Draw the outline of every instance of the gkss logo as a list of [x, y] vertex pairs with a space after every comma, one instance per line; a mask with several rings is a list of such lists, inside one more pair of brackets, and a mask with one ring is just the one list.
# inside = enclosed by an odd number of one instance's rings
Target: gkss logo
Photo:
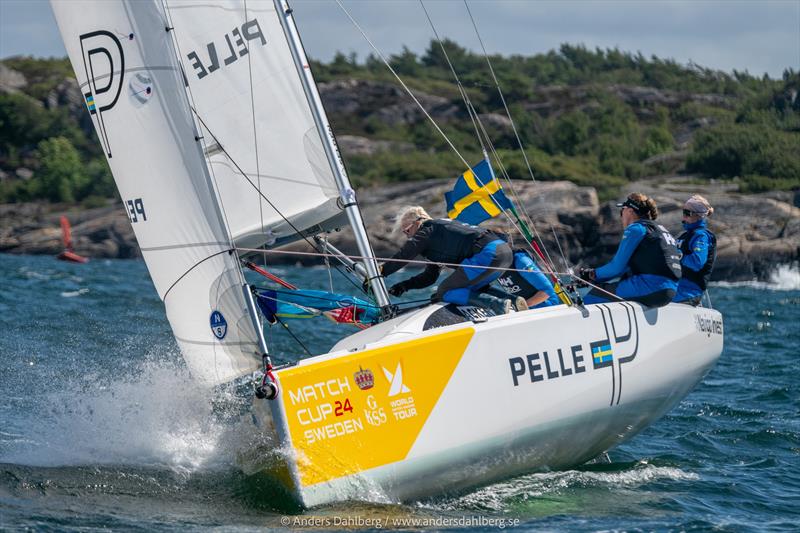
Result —
[[124, 74], [124, 56], [122, 46], [117, 36], [108, 31], [99, 30], [80, 35], [81, 50], [87, 82], [87, 90], [84, 94], [87, 107], [91, 115], [95, 116], [98, 132], [107, 157], [112, 157], [109, 141], [102, 114], [114, 107], [118, 100], [122, 89]]

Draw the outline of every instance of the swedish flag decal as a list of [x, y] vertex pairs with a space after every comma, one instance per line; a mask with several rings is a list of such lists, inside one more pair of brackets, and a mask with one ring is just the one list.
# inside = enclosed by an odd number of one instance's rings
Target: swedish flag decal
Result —
[[597, 346], [592, 346], [592, 351], [593, 361], [596, 366], [601, 365], [607, 363], [611, 363], [613, 360], [613, 352], [610, 344], [604, 344]]
[[95, 112], [96, 108], [93, 95], [90, 93], [86, 94], [85, 95], [86, 103], [88, 108], [90, 112]]

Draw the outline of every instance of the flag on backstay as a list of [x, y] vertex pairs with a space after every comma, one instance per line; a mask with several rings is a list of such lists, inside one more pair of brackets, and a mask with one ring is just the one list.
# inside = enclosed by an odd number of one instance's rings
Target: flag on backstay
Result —
[[484, 159], [471, 169], [462, 174], [457, 180], [452, 191], [445, 193], [448, 217], [468, 224], [477, 225], [484, 221], [496, 216], [503, 211], [512, 207], [511, 201], [506, 197], [495, 175], [488, 159]]

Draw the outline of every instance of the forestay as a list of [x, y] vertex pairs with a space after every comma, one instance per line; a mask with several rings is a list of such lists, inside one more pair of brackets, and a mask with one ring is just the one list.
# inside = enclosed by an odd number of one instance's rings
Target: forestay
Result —
[[240, 247], [281, 244], [299, 238], [297, 231], [312, 234], [348, 223], [343, 211], [336, 205], [337, 187], [284, 33], [272, 2], [235, 0], [216, 2], [202, 0], [176, 1], [164, 1], [185, 71], [190, 94], [203, 134], [204, 145], [234, 241]]
[[248, 314], [241, 287], [243, 277], [218, 205], [188, 101], [180, 66], [161, 1], [92, 1], [73, 0], [51, 2], [67, 50], [89, 110], [155, 286], [165, 304], [167, 316], [193, 377], [209, 384], [223, 383], [258, 367], [256, 333]]

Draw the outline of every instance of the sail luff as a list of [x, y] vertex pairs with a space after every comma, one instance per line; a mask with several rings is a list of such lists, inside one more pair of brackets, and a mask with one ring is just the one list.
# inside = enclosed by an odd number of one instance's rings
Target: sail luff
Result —
[[224, 383], [258, 368], [257, 339], [242, 296], [240, 265], [234, 255], [208, 171], [185, 89], [184, 78], [160, 2], [113, 0], [101, 2], [76, 0], [50, 2], [87, 106], [159, 297], [163, 300], [171, 328], [190, 371], [197, 381], [208, 384]]
[[354, 233], [357, 246], [361, 255], [365, 257], [364, 265], [367, 272], [367, 279], [372, 289], [379, 306], [386, 309], [390, 304], [387, 290], [368, 238], [365, 225], [345, 168], [314, 80], [288, 3], [284, 0], [273, 0], [274, 4], [292, 54], [296, 69], [303, 83], [303, 88], [309, 103], [315, 123], [324, 146], [327, 159], [339, 189], [340, 200], [345, 209], [349, 223]]

